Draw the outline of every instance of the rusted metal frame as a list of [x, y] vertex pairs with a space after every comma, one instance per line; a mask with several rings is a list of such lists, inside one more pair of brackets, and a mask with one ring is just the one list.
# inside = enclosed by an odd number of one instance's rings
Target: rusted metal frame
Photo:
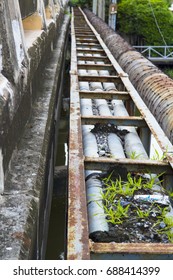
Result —
[[84, 35], [86, 34], [82, 35], [78, 35], [77, 33], [76, 38], [77, 40], [80, 39], [95, 38], [95, 36], [92, 32], [93, 35], [86, 35], [88, 34]]
[[105, 253], [103, 254], [110, 253], [108, 254], [113, 253], [111, 254], [118, 253], [137, 254], [173, 254], [173, 244], [152, 243], [117, 243], [113, 242], [109, 243], [95, 243], [90, 240], [90, 249], [92, 253]]
[[151, 134], [150, 130], [148, 126], [142, 128], [140, 128], [139, 133], [140, 138], [145, 149], [148, 155], [150, 154], [150, 148], [151, 138]]
[[85, 43], [98, 43], [98, 40], [96, 39], [79, 39], [79, 38], [75, 41]]
[[87, 61], [108, 61], [109, 63], [109, 60], [107, 56], [87, 56], [77, 55], [78, 60]]
[[78, 31], [78, 32], [83, 31], [81, 32], [85, 31], [83, 32], [89, 32], [87, 31], [91, 32], [92, 32], [92, 31], [86, 23], [86, 25], [81, 27], [79, 26], [75, 26], [75, 30], [74, 28], [75, 32]]
[[113, 66], [110, 64], [78, 64], [78, 69], [94, 70], [112, 70]]
[[129, 92], [109, 91], [102, 91], [98, 92], [94, 91], [80, 91], [79, 94], [80, 94], [80, 98], [95, 99], [103, 99], [103, 98], [108, 100], [112, 99], [121, 100], [129, 100], [130, 98], [129, 94], [127, 93]]
[[149, 173], [158, 174], [164, 173], [168, 175], [172, 175], [172, 169], [168, 163], [162, 161], [150, 160], [140, 160], [134, 159], [136, 160], [124, 158], [120, 159], [116, 159], [100, 157], [99, 158], [89, 157], [85, 157], [84, 164], [85, 162], [85, 169], [88, 170], [96, 170], [107, 171], [111, 168], [120, 168], [120, 167], [124, 168], [129, 172]]
[[[139, 244], [141, 243], [135, 244], [125, 244], [125, 249], [123, 246], [124, 244], [120, 243], [119, 244], [113, 243], [103, 243], [105, 244], [100, 243], [92, 243], [92, 245], [90, 248], [92, 252], [97, 253], [122, 253], [120, 252], [129, 253], [149, 253], [164, 254], [173, 253], [172, 246], [173, 245], [167, 244], [154, 244]], [[149, 169], [149, 172], [158, 173], [166, 172], [168, 174], [172, 174], [172, 169], [168, 164], [161, 162], [159, 162], [148, 160], [148, 162], [142, 161], [141, 164], [136, 160], [132, 160], [132, 161], [134, 165], [133, 167], [129, 162], [125, 164], [121, 159], [121, 163], [119, 160], [115, 165], [115, 162], [111, 163], [107, 163], [106, 162], [107, 166], [105, 166], [105, 160], [104, 158], [104, 162], [100, 163], [100, 166], [94, 162], [95, 165], [93, 167], [93, 159], [91, 159], [91, 164], [89, 164], [89, 159], [85, 158], [85, 167], [91, 170], [91, 169], [96, 170], [98, 167], [98, 170], [102, 170], [104, 165], [104, 171], [106, 171], [111, 167], [119, 167], [119, 166], [123, 167], [125, 166], [127, 168], [132, 167], [131, 171], [133, 171], [140, 172], [140, 170], [145, 172], [145, 171]], [[119, 74], [124, 77], [127, 75], [119, 68]], [[93, 247], [93, 244], [94, 244], [95, 247]], [[113, 244], [113, 248], [111, 247], [112, 245]], [[139, 111], [140, 111], [138, 107], [137, 107]]]
[[98, 41], [104, 50], [108, 57], [110, 61], [121, 78], [122, 82], [129, 93], [135, 105], [145, 120], [151, 132], [156, 139], [162, 151], [167, 153], [167, 158], [172, 168], [173, 168], [173, 147], [171, 143], [161, 128], [158, 123], [145, 104], [140, 96], [131, 83], [128, 77], [128, 74], [124, 72], [111, 53], [101, 38], [92, 25], [91, 25], [86, 16], [81, 10], [86, 21], [88, 25], [96, 36]]
[[92, 43], [77, 43], [77, 46], [83, 46], [90, 47], [94, 47], [101, 48], [100, 44]]
[[89, 36], [94, 34], [93, 33], [92, 31], [83, 31], [85, 30], [79, 31], [75, 30], [75, 33], [76, 37], [81, 37], [82, 35], [86, 35], [88, 38], [88, 36], [91, 37]]
[[99, 76], [95, 75], [89, 76], [91, 75], [79, 75], [78, 77], [79, 81], [95, 82], [106, 82], [121, 83], [121, 80], [119, 76]]
[[146, 125], [146, 123], [143, 118], [139, 117], [125, 117], [105, 116], [97, 116], [93, 115], [91, 116], [81, 117], [82, 124], [89, 125], [94, 125], [98, 123], [103, 124], [112, 124], [116, 126], [128, 126], [141, 127], [145, 127]]
[[77, 48], [77, 52], [83, 52], [85, 55], [85, 53], [92, 54], [99, 54], [104, 55], [105, 54], [104, 50], [100, 49], [95, 50], [97, 49], [87, 49]]
[[87, 215], [85, 182], [84, 167], [83, 155], [82, 138], [81, 126], [80, 111], [80, 103], [78, 85], [77, 69], [76, 46], [75, 36], [74, 29], [74, 15], [72, 12], [72, 29], [71, 36], [72, 40], [71, 61], [71, 81], [70, 122], [69, 149], [70, 150], [69, 157], [68, 182], [68, 209], [67, 242], [67, 260], [77, 259], [75, 260], [84, 259], [90, 259], [90, 253], [88, 235], [89, 237], [88, 228], [88, 220]]

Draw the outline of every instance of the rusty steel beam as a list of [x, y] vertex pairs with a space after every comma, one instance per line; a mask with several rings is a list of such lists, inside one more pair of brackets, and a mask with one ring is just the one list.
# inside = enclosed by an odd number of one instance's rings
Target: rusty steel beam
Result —
[[110, 64], [78, 64], [78, 69], [94, 70], [112, 70], [113, 66]]
[[92, 253], [96, 253], [98, 254], [102, 253], [108, 254], [106, 253], [113, 254], [117, 253], [136, 254], [173, 254], [173, 244], [150, 243], [117, 243], [113, 242], [109, 243], [95, 243], [90, 240], [90, 249]]
[[87, 35], [83, 34], [85, 35], [80, 35], [76, 34], [76, 40], [85, 39], [89, 39], [87, 38], [91, 39], [89, 38], [95, 38], [95, 34], [94, 36], [92, 32], [92, 35]]
[[98, 170], [107, 171], [111, 168], [115, 168], [115, 171], [117, 167], [121, 168], [125, 168], [128, 172], [151, 173], [159, 174], [164, 173], [164, 175], [172, 175], [172, 170], [171, 166], [167, 163], [162, 161], [150, 160], [127, 159], [127, 158], [118, 159], [102, 157], [97, 158], [91, 157], [85, 157], [85, 169], [88, 170]]
[[79, 37], [76, 41], [77, 43], [81, 42], [82, 43], [98, 43], [98, 40], [96, 39], [84, 39], [80, 38], [79, 40]]
[[146, 123], [142, 117], [125, 117], [105, 116], [87, 116], [81, 118], [82, 122], [82, 124], [94, 125], [98, 123], [103, 124], [112, 124], [116, 126], [132, 126], [141, 127], [145, 127], [147, 126]]
[[120, 100], [129, 100], [130, 98], [129, 94], [127, 93], [129, 92], [121, 91], [99, 91], [101, 92], [95, 91], [80, 91], [79, 94], [80, 94], [80, 98], [95, 99], [104, 99], [111, 100], [109, 99]]
[[82, 31], [82, 32], [75, 30], [75, 32], [76, 38], [81, 37], [79, 38], [84, 37], [81, 35], [85, 35], [87, 37], [91, 37], [89, 36], [94, 34], [93, 33], [92, 31]]
[[70, 123], [69, 146], [70, 151], [69, 156], [68, 183], [68, 213], [67, 236], [67, 260], [73, 260], [90, 259], [90, 253], [88, 235], [89, 237], [88, 228], [88, 220], [87, 215], [85, 183], [84, 168], [83, 154], [82, 139], [81, 124], [80, 113], [80, 103], [78, 87], [77, 66], [76, 43], [75, 39], [74, 26], [74, 22], [72, 19], [72, 29], [71, 36], [72, 40], [71, 61], [71, 72], [70, 105]]
[[98, 50], [94, 49], [88, 49], [90, 50], [87, 49], [77, 48], [77, 52], [81, 52], [85, 54], [85, 53], [90, 54], [95, 54], [104, 55], [105, 53], [103, 49], [96, 49]]
[[95, 82], [106, 82], [121, 83], [121, 80], [119, 76], [103, 76], [91, 75], [93, 76], [87, 75], [78, 75], [79, 82], [80, 81]]
[[101, 48], [100, 44], [92, 43], [78, 43], [75, 45], [80, 46], [93, 47]]
[[87, 61], [108, 61], [109, 63], [109, 60], [107, 56], [97, 56], [99, 57], [95, 56], [90, 56], [84, 55], [86, 56], [78, 55], [77, 54], [77, 58], [78, 60]]

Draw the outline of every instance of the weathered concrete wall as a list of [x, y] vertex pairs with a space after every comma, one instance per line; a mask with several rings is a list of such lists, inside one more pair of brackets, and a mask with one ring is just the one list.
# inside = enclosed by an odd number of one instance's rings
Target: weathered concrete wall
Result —
[[[64, 14], [66, 8], [57, 3], [59, 6], [58, 12], [53, 17], [46, 20], [46, 29], [38, 30], [24, 30], [19, 28], [18, 37], [19, 35], [21, 47], [17, 54], [16, 46], [17, 42], [14, 40], [16, 29], [13, 28], [11, 17], [13, 15], [17, 21], [19, 26], [22, 22], [18, 12], [14, 13], [10, 12], [9, 1], [3, 1], [4, 4], [0, 6], [0, 15], [2, 26], [0, 32], [2, 40], [2, 61], [0, 79], [0, 120], [1, 124], [0, 145], [0, 183], [1, 187], [0, 204], [0, 259], [43, 259], [45, 255], [50, 208], [53, 183], [55, 150], [58, 121], [60, 112], [65, 55], [68, 36], [69, 16]], [[8, 38], [13, 41], [15, 48], [14, 54], [12, 49]], [[6, 35], [4, 30], [12, 30], [10, 36]], [[8, 72], [11, 65], [12, 71]], [[8, 18], [4, 18], [8, 13]], [[8, 29], [10, 25], [12, 29]], [[9, 55], [9, 59], [5, 55]]]

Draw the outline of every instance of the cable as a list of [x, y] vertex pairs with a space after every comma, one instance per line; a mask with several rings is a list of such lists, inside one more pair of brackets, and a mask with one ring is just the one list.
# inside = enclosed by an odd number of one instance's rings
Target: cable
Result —
[[162, 32], [160, 28], [156, 17], [154, 12], [153, 7], [150, 0], [148, 0], [149, 5], [151, 9], [152, 13], [153, 16], [158, 30], [161, 37], [165, 45], [166, 47], [167, 45], [167, 44], [164, 37]]

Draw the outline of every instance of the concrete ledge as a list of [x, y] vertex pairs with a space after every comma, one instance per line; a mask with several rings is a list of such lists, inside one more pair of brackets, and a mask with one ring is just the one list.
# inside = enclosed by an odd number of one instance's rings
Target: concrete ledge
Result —
[[56, 48], [49, 55], [49, 59], [41, 73], [42, 78], [38, 87], [35, 87], [35, 94], [36, 98], [32, 110], [32, 116], [25, 129], [23, 136], [11, 162], [11, 168], [7, 175], [4, 194], [0, 196], [0, 259], [44, 259], [47, 234], [48, 221], [53, 182], [54, 150], [55, 141], [54, 140], [56, 132], [57, 111], [60, 105], [62, 86], [63, 64], [65, 52], [65, 42], [67, 42], [67, 30], [69, 23], [69, 16], [65, 16], [63, 24], [59, 33], [59, 37], [56, 42]]

